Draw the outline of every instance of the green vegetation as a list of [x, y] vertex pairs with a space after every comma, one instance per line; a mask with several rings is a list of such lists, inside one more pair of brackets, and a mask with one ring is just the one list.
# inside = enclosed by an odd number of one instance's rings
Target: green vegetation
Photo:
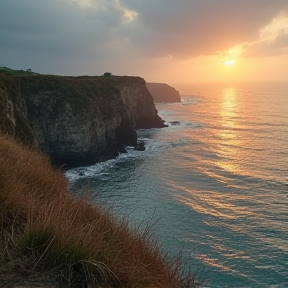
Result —
[[113, 73], [107, 72], [105, 72], [103, 75], [103, 76], [108, 77], [114, 76], [111, 74]]
[[33, 75], [39, 74], [31, 71], [33, 70], [30, 69], [24, 70], [16, 70], [6, 67], [0, 67], [0, 74], [11, 75], [31, 75], [35, 74]]
[[49, 279], [63, 287], [64, 283], [86, 283], [90, 287], [161, 288], [195, 287], [193, 277], [186, 276], [184, 280], [180, 280], [181, 263], [179, 259], [172, 259], [160, 249], [150, 233], [150, 229], [129, 229], [125, 220], [116, 220], [106, 211], [90, 204], [84, 196], [76, 200], [69, 194], [67, 182], [61, 171], [52, 168], [47, 158], [17, 144], [11, 139], [0, 135], [0, 271], [0, 286], [13, 283], [19, 279]]

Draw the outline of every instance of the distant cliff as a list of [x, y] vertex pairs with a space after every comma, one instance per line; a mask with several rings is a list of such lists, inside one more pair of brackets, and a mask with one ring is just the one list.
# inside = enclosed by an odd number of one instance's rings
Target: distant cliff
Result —
[[22, 142], [39, 147], [41, 151], [49, 155], [53, 163], [59, 165], [66, 164], [70, 166], [88, 165], [114, 157], [118, 154], [118, 148], [122, 145], [136, 146], [137, 142], [136, 129], [147, 128], [157, 128], [164, 127], [163, 120], [158, 116], [151, 95], [147, 89], [145, 81], [138, 77], [69, 77], [38, 75], [24, 76], [10, 76], [0, 75], [0, 130], [12, 135]]
[[164, 83], [146, 83], [146, 85], [153, 98], [155, 102], [180, 102], [181, 100], [179, 92], [174, 88]]

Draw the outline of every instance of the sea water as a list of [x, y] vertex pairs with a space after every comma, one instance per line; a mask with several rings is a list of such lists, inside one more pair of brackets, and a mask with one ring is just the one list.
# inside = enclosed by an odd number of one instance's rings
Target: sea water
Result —
[[193, 271], [202, 271], [201, 275], [207, 282], [206, 287], [288, 287], [288, 86], [288, 82], [262, 83], [179, 85], [182, 96], [182, 103], [156, 104], [159, 114], [168, 124], [168, 128], [137, 131], [139, 139], [145, 143], [146, 150], [141, 152], [127, 146], [128, 153], [111, 160], [88, 167], [82, 167], [70, 170], [66, 173], [74, 193], [88, 186], [90, 196], [98, 203], [113, 210], [117, 216], [126, 215], [132, 225], [151, 225], [154, 233], [165, 250], [170, 251], [171, 256], [177, 255], [182, 251], [183, 259]]

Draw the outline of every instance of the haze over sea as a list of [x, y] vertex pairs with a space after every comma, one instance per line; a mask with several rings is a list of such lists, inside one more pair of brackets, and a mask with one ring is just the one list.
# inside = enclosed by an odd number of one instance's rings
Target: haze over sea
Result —
[[[183, 247], [183, 256], [194, 271], [203, 269], [208, 287], [288, 287], [288, 82], [262, 83], [184, 85], [177, 87], [181, 91], [182, 103], [156, 104], [159, 114], [169, 124], [167, 128], [138, 131], [139, 138], [146, 143], [146, 150], [141, 152], [128, 148], [128, 154], [122, 154], [116, 159], [90, 166], [69, 170], [66, 174], [74, 191], [89, 185], [89, 192], [95, 201], [107, 207], [112, 207], [117, 215], [127, 214], [132, 226], [147, 222], [154, 224], [153, 231], [164, 249], [176, 256]], [[170, 121], [179, 121], [180, 125], [171, 125]]]

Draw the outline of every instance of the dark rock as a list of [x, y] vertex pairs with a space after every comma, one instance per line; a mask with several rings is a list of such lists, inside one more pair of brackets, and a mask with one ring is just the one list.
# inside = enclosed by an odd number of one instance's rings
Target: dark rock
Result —
[[176, 126], [180, 125], [180, 122], [178, 121], [171, 121], [170, 124], [174, 126]]
[[119, 144], [118, 149], [119, 153], [128, 153], [124, 146], [125, 145]]
[[134, 150], [141, 151], [145, 151], [146, 148], [144, 143], [140, 142], [134, 147]]
[[[165, 127], [164, 122], [158, 115], [151, 95], [147, 89], [144, 79], [137, 77], [120, 77], [116, 76], [110, 77], [68, 77], [41, 75], [21, 76], [14, 76], [0, 75], [0, 130], [13, 136], [24, 143], [34, 144], [38, 146], [42, 152], [50, 156], [53, 164], [64, 168], [88, 165], [116, 157], [119, 153], [119, 145], [137, 146], [137, 138], [136, 129], [160, 128]], [[139, 149], [143, 149], [142, 145]]]
[[146, 85], [153, 98], [155, 102], [181, 102], [181, 99], [179, 91], [178, 91], [174, 88], [164, 83], [146, 83]]

